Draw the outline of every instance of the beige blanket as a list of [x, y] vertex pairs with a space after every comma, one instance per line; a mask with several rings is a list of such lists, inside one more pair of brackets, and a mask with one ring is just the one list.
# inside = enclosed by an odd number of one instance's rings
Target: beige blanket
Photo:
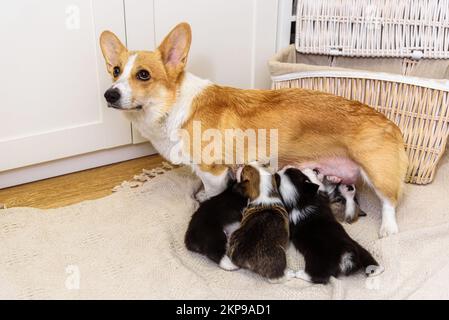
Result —
[[[379, 225], [379, 206], [372, 194], [364, 192], [361, 205], [369, 215], [353, 225], [344, 225], [351, 235], [370, 250], [386, 270], [380, 277], [368, 278], [361, 274], [347, 278], [333, 279], [329, 285], [313, 285], [298, 279], [281, 284], [271, 284], [245, 270], [226, 272], [202, 256], [187, 251], [183, 244], [184, 233], [190, 217], [197, 205], [191, 196], [200, 184], [187, 168], [175, 169], [157, 177], [136, 188], [126, 188], [108, 197], [53, 210], [42, 210], [23, 208], [0, 210], [0, 298], [45, 299], [56, 298], [79, 299], [83, 298], [192, 299], [380, 299], [449, 298], [449, 158], [444, 158], [433, 184], [425, 186], [407, 185], [398, 215], [400, 234], [379, 240], [377, 236]], [[290, 247], [289, 264], [293, 269], [304, 265], [301, 257]]]

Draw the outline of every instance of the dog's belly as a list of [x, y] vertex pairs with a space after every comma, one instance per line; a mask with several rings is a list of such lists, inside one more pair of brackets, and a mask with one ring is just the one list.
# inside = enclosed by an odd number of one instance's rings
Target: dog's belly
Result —
[[326, 176], [333, 176], [341, 178], [342, 180], [341, 182], [345, 184], [355, 184], [360, 174], [360, 168], [355, 162], [350, 159], [346, 157], [327, 157], [329, 158], [324, 158], [313, 161], [309, 161], [297, 163], [292, 163], [290, 164], [296, 166], [300, 169], [304, 169], [308, 168], [313, 169], [317, 169], [321, 173]]

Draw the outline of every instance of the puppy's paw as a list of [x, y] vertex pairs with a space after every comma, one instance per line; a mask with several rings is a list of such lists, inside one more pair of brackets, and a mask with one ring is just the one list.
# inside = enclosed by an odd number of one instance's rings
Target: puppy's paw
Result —
[[383, 219], [379, 233], [379, 237], [382, 238], [387, 237], [391, 235], [397, 234], [399, 231], [396, 221]]
[[205, 201], [209, 199], [209, 198], [205, 190], [202, 190], [198, 191], [195, 195], [195, 199], [200, 202], [200, 203]]
[[385, 270], [383, 266], [379, 266], [373, 265], [372, 266], [368, 266], [365, 270], [365, 273], [367, 277], [374, 277], [379, 275], [383, 273]]
[[223, 269], [223, 270], [230, 271], [234, 271], [239, 269], [239, 267], [235, 265], [227, 255], [224, 255], [219, 264], [219, 267]]
[[345, 197], [352, 198], [355, 196], [356, 190], [355, 186], [353, 185], [348, 185], [343, 184], [339, 185], [339, 190]]
[[327, 176], [326, 177], [327, 181], [331, 183], [336, 184], [340, 183], [342, 180], [342, 178], [335, 176], [329, 175]]
[[315, 173], [317, 178], [320, 182], [324, 182], [325, 178], [324, 174], [322, 173], [317, 169], [313, 169], [314, 173]]
[[286, 269], [285, 272], [285, 274], [284, 275], [287, 280], [289, 280], [296, 277], [295, 274], [296, 274], [294, 270], [290, 269]]
[[272, 284], [278, 284], [283, 283], [291, 279], [289, 278], [288, 277], [284, 275], [285, 276], [283, 276], [279, 278], [272, 278], [274, 279], [267, 278], [268, 282]]
[[311, 282], [311, 277], [304, 271], [306, 270], [300, 270], [296, 272], [295, 275], [296, 278], [304, 280], [304, 281]]

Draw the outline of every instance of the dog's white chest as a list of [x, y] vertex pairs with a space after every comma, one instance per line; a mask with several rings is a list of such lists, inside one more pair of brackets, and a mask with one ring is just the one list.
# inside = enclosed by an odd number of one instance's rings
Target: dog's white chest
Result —
[[165, 158], [171, 162], [177, 164], [190, 164], [190, 155], [182, 150], [189, 150], [183, 144], [190, 142], [181, 139], [182, 135], [182, 127], [191, 114], [192, 103], [195, 97], [203, 91], [208, 86], [212, 84], [209, 80], [205, 80], [197, 77], [187, 72], [179, 89], [176, 101], [167, 112], [163, 113], [164, 105], [158, 106], [151, 106], [146, 110], [135, 117], [131, 119], [132, 123], [143, 136], [150, 141], [159, 153]]

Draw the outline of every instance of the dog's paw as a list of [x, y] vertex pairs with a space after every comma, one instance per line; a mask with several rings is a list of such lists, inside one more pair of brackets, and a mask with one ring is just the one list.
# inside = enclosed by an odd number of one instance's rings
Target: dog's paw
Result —
[[287, 279], [291, 279], [296, 277], [295, 274], [296, 274], [294, 270], [290, 269], [286, 269], [284, 275], [286, 278]]
[[388, 236], [396, 234], [400, 231], [399, 230], [396, 222], [391, 220], [387, 220], [383, 219], [379, 233], [379, 237], [382, 238], [388, 237]]
[[315, 174], [318, 180], [323, 183], [325, 182], [325, 178], [324, 174], [319, 171], [319, 169], [315, 169], [317, 168], [313, 169], [313, 171]]
[[374, 277], [379, 275], [383, 273], [385, 270], [383, 266], [379, 266], [373, 265], [372, 266], [368, 266], [365, 270], [365, 273], [367, 277]]
[[205, 201], [209, 199], [209, 198], [205, 190], [201, 190], [195, 194], [195, 199], [200, 202], [200, 203]]
[[295, 275], [296, 278], [304, 280], [304, 281], [311, 282], [311, 277], [304, 271], [306, 270], [300, 270], [296, 272]]
[[272, 284], [280, 284], [285, 282], [291, 279], [289, 278], [285, 275], [279, 278], [267, 278], [268, 282]]
[[234, 271], [239, 269], [239, 267], [235, 265], [227, 255], [226, 255], [220, 260], [219, 267], [222, 268], [223, 270], [230, 271]]
[[327, 181], [331, 183], [336, 184], [340, 183], [342, 180], [342, 178], [335, 176], [329, 175], [327, 176], [326, 177]]
[[349, 198], [353, 198], [355, 194], [356, 190], [355, 186], [354, 185], [350, 185], [342, 184], [340, 185], [339, 186], [339, 191], [345, 196]]

